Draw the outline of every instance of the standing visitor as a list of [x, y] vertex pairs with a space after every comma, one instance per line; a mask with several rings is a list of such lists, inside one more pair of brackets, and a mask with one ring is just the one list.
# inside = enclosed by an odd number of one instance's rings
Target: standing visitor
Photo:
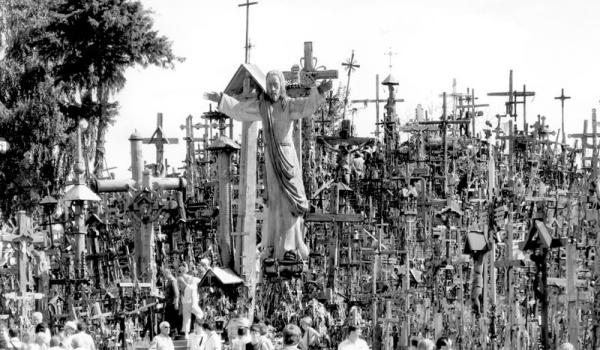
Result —
[[174, 350], [174, 345], [172, 340], [169, 335], [170, 330], [170, 326], [168, 322], [164, 321], [159, 324], [159, 329], [160, 333], [154, 337], [150, 345], [149, 350]]
[[222, 343], [220, 335], [216, 333], [215, 329], [214, 331], [214, 326], [210, 324], [205, 322], [202, 326], [203, 330], [206, 335], [206, 341], [205, 345], [204, 350], [221, 350], [221, 343]]
[[346, 339], [338, 345], [338, 350], [368, 350], [369, 348], [365, 340], [360, 338], [361, 332], [360, 328], [354, 325], [349, 325], [347, 331], [348, 334]]
[[180, 320], [179, 313], [180, 297], [180, 293], [178, 283], [170, 269], [166, 268], [163, 271], [163, 275], [165, 279], [164, 294], [165, 301], [164, 314], [164, 321], [168, 321], [170, 325], [174, 325], [172, 331], [175, 332], [179, 328]]
[[203, 330], [201, 320], [197, 319], [194, 322], [194, 326], [193, 331], [189, 334], [188, 339], [188, 348], [191, 350], [203, 350], [205, 346], [206, 340], [206, 335]]
[[73, 339], [77, 339], [81, 347], [90, 350], [96, 350], [95, 342], [90, 334], [86, 333], [87, 329], [87, 324], [82, 320], [77, 321], [77, 333], [73, 335]]
[[255, 324], [250, 327], [250, 342], [246, 344], [246, 350], [269, 350], [268, 345], [264, 343], [261, 333], [260, 326], [257, 324]]

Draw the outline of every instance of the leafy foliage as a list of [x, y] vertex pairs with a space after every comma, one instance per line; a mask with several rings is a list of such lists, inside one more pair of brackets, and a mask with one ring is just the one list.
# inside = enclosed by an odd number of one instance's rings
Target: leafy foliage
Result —
[[172, 68], [174, 63], [181, 60], [172, 53], [170, 41], [154, 30], [151, 15], [138, 1], [126, 0], [13, 0], [0, 3], [0, 30], [1, 35], [0, 72], [0, 135], [12, 145], [8, 153], [0, 156], [0, 185], [2, 210], [9, 213], [17, 209], [30, 209], [47, 190], [56, 192], [63, 188], [72, 162], [74, 130], [80, 118], [88, 119], [90, 126], [86, 134], [88, 159], [98, 176], [102, 171], [104, 138], [107, 129], [117, 115], [119, 103], [110, 99], [126, 84], [125, 73], [128, 67], [154, 65], [165, 68]]

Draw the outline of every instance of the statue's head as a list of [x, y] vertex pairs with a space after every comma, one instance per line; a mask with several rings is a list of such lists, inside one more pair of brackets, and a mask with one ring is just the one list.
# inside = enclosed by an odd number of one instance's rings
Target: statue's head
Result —
[[272, 70], [267, 73], [266, 78], [266, 94], [273, 103], [281, 99], [285, 99], [286, 97], [285, 82], [285, 78], [282, 72], [277, 70]]

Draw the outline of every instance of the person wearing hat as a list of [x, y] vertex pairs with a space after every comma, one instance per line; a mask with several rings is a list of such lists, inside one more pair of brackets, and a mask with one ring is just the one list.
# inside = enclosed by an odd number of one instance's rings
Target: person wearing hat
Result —
[[307, 316], [300, 319], [300, 327], [303, 333], [298, 347], [303, 350], [307, 350], [313, 346], [318, 345], [320, 336], [319, 332], [315, 330], [312, 326], [313, 325], [312, 318]]
[[149, 350], [174, 350], [174, 345], [172, 340], [169, 335], [170, 331], [170, 323], [164, 321], [159, 324], [159, 328], [160, 332], [157, 336], [155, 336], [150, 345]]

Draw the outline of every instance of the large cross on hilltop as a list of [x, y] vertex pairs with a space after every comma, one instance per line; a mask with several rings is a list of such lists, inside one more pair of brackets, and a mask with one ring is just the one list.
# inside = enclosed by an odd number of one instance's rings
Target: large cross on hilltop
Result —
[[245, 44], [244, 49], [245, 47], [245, 63], [249, 63], [249, 51], [251, 47], [249, 41], [249, 10], [250, 6], [254, 5], [259, 3], [257, 1], [251, 2], [248, 0], [245, 1], [247, 2], [238, 5], [238, 7], [246, 7], [246, 27]]
[[163, 130], [163, 113], [157, 113], [157, 127], [156, 129], [150, 138], [143, 138], [142, 141], [145, 144], [154, 144], [156, 147], [156, 165], [154, 173], [154, 177], [164, 177], [166, 170], [164, 164], [164, 144], [178, 144], [179, 140], [176, 138], [169, 138], [165, 137]]

